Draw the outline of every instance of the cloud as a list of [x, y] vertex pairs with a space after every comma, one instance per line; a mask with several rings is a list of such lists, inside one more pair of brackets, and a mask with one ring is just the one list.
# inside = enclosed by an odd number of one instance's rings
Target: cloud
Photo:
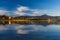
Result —
[[8, 13], [8, 11], [4, 10], [0, 10], [0, 15], [7, 15]]
[[14, 13], [21, 16], [25, 15], [25, 13], [20, 11], [15, 11]]
[[25, 15], [32, 16], [36, 16], [40, 14], [40, 10], [32, 9], [28, 8], [30, 7], [20, 6], [22, 7], [18, 7], [16, 11], [14, 11], [15, 14], [20, 15]]
[[31, 10], [29, 8], [24, 6], [19, 6], [21, 7], [18, 7], [16, 11], [13, 12], [18, 15], [19, 15], [23, 16], [21, 15], [26, 15], [26, 13], [22, 11], [26, 11]]
[[19, 6], [21, 7], [17, 7], [16, 10], [10, 11], [4, 9], [0, 9], [0, 15], [4, 15], [17, 16], [28, 16], [26, 15], [31, 16], [40, 16], [45, 14], [53, 16], [60, 16], [60, 11], [54, 10], [49, 10], [51, 9], [47, 10], [43, 10], [37, 9], [32, 9], [28, 7], [24, 6]]
[[21, 6], [17, 8], [18, 11], [22, 11], [29, 10], [29, 8], [24, 6]]
[[[16, 11], [14, 11], [15, 14], [22, 16], [24, 15], [25, 16], [25, 15], [28, 15], [28, 16], [40, 16], [44, 14], [51, 15], [53, 16], [57, 12], [55, 10], [40, 10], [40, 9], [31, 9], [29, 7], [26, 7], [26, 6], [21, 6], [17, 8], [17, 10]], [[60, 14], [58, 13], [58, 14]], [[52, 14], [53, 14], [53, 15]]]

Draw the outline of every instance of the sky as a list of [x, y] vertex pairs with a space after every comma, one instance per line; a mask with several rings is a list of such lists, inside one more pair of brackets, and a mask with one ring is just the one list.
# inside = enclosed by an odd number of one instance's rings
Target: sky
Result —
[[5, 15], [16, 16], [20, 16], [25, 15], [23, 16], [27, 15], [26, 16], [28, 15], [31, 16], [40, 16], [46, 14], [52, 16], [60, 16], [60, 0], [0, 0], [0, 15]]

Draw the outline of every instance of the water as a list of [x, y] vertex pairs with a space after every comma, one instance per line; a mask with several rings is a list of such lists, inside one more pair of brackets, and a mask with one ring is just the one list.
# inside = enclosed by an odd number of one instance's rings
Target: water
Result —
[[55, 24], [45, 25], [25, 25], [15, 24], [12, 24], [8, 25], [0, 25], [0, 40], [60, 40], [60, 25], [59, 24]]

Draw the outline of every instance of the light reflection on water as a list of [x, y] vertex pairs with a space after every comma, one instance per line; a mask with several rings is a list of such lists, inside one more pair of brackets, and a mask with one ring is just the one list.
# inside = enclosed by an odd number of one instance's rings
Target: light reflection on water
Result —
[[55, 25], [53, 24], [45, 26], [41, 25], [22, 25], [16, 24], [12, 24], [10, 25], [0, 25], [0, 40], [60, 40], [60, 25]]

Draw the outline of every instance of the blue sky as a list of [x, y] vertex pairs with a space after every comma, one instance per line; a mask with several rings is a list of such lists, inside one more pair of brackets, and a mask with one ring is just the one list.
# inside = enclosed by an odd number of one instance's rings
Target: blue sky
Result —
[[[0, 15], [2, 13], [3, 14], [16, 15], [33, 15], [31, 16], [35, 15], [39, 16], [45, 14], [55, 16], [60, 16], [59, 13], [60, 15], [60, 0], [0, 0]], [[20, 11], [23, 7], [24, 9], [21, 11]], [[1, 11], [1, 10], [5, 12], [4, 13], [2, 12]], [[26, 10], [27, 9], [29, 10]], [[6, 14], [6, 12], [7, 12], [7, 13]]]

